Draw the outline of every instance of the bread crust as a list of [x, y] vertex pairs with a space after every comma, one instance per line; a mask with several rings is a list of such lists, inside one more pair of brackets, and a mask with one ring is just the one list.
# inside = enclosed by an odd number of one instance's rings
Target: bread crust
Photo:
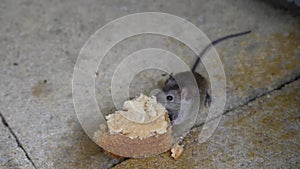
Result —
[[143, 139], [136, 138], [132, 139], [124, 135], [120, 134], [116, 134], [112, 135], [107, 132], [103, 132], [101, 133], [97, 132], [95, 135], [96, 143], [100, 146], [105, 150], [112, 154], [124, 157], [142, 158], [160, 154], [167, 151], [171, 149], [172, 147], [173, 140], [171, 134], [171, 127], [169, 127], [166, 133], [159, 135], [153, 136]]

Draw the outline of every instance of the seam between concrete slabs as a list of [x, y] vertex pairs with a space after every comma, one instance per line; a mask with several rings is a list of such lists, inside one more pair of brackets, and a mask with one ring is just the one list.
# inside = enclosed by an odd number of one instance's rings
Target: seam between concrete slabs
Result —
[[[226, 115], [227, 114], [230, 112], [243, 107], [249, 104], [250, 103], [255, 101], [260, 98], [269, 94], [271, 94], [276, 91], [278, 91], [285, 87], [285, 86], [290, 84], [300, 79], [300, 74], [299, 74], [295, 76], [296, 77], [279, 85], [271, 90], [268, 91], [257, 95], [257, 96], [254, 97], [249, 99], [242, 104], [225, 111], [221, 116]], [[191, 128], [194, 129], [199, 127], [201, 127], [205, 124], [203, 123], [198, 124], [200, 125], [196, 125]], [[214, 118], [210, 120], [210, 121], [215, 119], [219, 117], [221, 117], [219, 116], [218, 116]]]
[[0, 111], [0, 114], [1, 120], [4, 126], [9, 129], [9, 131], [13, 136], [19, 148], [21, 148], [21, 149], [24, 153], [26, 157], [30, 162], [35, 169], [37, 169], [36, 165], [35, 164], [32, 160], [31, 158], [21, 143], [16, 135], [12, 129], [9, 125], [4, 117]]

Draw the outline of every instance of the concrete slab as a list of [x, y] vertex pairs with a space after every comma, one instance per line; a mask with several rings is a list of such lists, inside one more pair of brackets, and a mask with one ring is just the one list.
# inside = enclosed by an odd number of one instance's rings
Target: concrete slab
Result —
[[[275, 9], [267, 4], [255, 1], [231, 2], [209, 1], [211, 2], [195, 1], [191, 1], [191, 3], [164, 3], [157, 0], [154, 5], [160, 4], [157, 11], [168, 12], [185, 18], [193, 23], [204, 31], [211, 40], [233, 33], [249, 30], [254, 31], [249, 35], [229, 40], [216, 46], [223, 64], [226, 76], [227, 84], [227, 94], [226, 111], [230, 110], [238, 106], [242, 105], [256, 97], [273, 90], [282, 84], [299, 78], [300, 72], [297, 67], [300, 54], [299, 37], [300, 33], [300, 29], [299, 17], [291, 15], [287, 12], [279, 9]], [[105, 112], [114, 109], [110, 91], [110, 81], [114, 71], [123, 58], [135, 51], [148, 47], [165, 49], [172, 52], [182, 58], [188, 65], [192, 65], [197, 56], [185, 45], [171, 38], [153, 36], [153, 34], [133, 37], [115, 46], [103, 61], [96, 79], [96, 89], [101, 94], [97, 96], [98, 102]], [[133, 79], [130, 91], [133, 97], [142, 91], [146, 93], [158, 87], [157, 81], [167, 78], [161, 76], [162, 73], [158, 71], [142, 72]], [[136, 8], [136, 4], [127, 3], [122, 8], [129, 14]], [[199, 71], [205, 74], [203, 66]], [[281, 24], [283, 19], [286, 24]], [[146, 11], [150, 7], [144, 7]], [[111, 64], [111, 60], [116, 61]]]
[[299, 135], [300, 125], [299, 123], [300, 79], [278, 91], [276, 91], [269, 95], [259, 98], [245, 106], [229, 113], [224, 116], [216, 132], [206, 143], [199, 145], [196, 141], [201, 128], [194, 129], [188, 137], [184, 140], [185, 150], [181, 157], [176, 161], [171, 158], [169, 153], [165, 153], [161, 155], [154, 157], [142, 159], [130, 159], [114, 167], [115, 169], [122, 168], [213, 168], [234, 168], [238, 169], [245, 168], [291, 168], [295, 169], [300, 167], [299, 155], [300, 153], [299, 145], [300, 133]]

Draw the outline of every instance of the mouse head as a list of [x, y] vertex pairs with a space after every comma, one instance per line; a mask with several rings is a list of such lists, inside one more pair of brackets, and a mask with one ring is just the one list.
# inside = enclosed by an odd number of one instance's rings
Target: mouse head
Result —
[[[187, 100], [191, 99], [196, 91], [196, 87], [191, 85], [191, 83], [184, 81], [180, 84], [178, 84], [172, 74], [171, 74], [167, 80], [166, 79], [165, 85], [162, 90], [165, 94], [169, 93], [171, 95], [166, 95], [166, 100], [169, 101], [176, 101], [177, 97], [178, 98], [181, 100]], [[192, 78], [194, 78], [195, 77], [190, 77]], [[190, 75], [185, 75], [188, 76], [189, 76]], [[189, 77], [187, 77], [187, 78], [188, 79]], [[178, 92], [173, 92], [176, 91]]]
[[195, 91], [193, 87], [189, 85], [184, 85], [183, 83], [182, 87], [179, 86], [175, 79], [171, 74], [165, 83], [165, 85], [162, 90], [162, 91], [157, 94], [157, 101], [164, 105], [168, 111], [171, 119], [171, 121], [175, 120], [178, 116], [181, 106], [182, 101], [189, 101], [193, 95], [194, 91]]

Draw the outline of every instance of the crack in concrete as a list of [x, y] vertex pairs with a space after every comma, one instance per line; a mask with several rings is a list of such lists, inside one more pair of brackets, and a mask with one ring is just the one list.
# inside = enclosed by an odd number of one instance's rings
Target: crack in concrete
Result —
[[[264, 93], [262, 93], [258, 95], [254, 96], [254, 97], [247, 100], [243, 103], [242, 104], [225, 111], [222, 115], [218, 116], [213, 118], [208, 121], [209, 122], [218, 118], [221, 116], [228, 114], [230, 112], [245, 106], [254, 101], [258, 99], [274, 92], [277, 91], [281, 90], [281, 89], [287, 85], [288, 85], [300, 79], [300, 74], [299, 74], [292, 79], [288, 81], [287, 81], [275, 88]], [[201, 127], [206, 123], [204, 122], [197, 125], [195, 125], [191, 128], [193, 129]]]
[[223, 113], [223, 115], [225, 115], [232, 111], [233, 111], [246, 105], [260, 98], [272, 93], [276, 91], [278, 91], [285, 87], [285, 86], [290, 84], [300, 79], [300, 74], [297, 75], [293, 78], [292, 79], [287, 81], [273, 89], [268, 91], [264, 93], [262, 93], [247, 100], [242, 104], [228, 110]]
[[127, 160], [131, 158], [114, 158], [110, 160], [103, 164], [102, 165], [100, 168], [103, 169], [110, 169]]
[[18, 146], [19, 147], [21, 148], [25, 155], [27, 159], [28, 159], [35, 169], [37, 169], [36, 165], [35, 164], [32, 160], [31, 158], [21, 143], [16, 135], [12, 129], [9, 125], [4, 117], [0, 111], [0, 115], [3, 125], [4, 123], [4, 126], [8, 128], [10, 132], [13, 136], [15, 139]]

